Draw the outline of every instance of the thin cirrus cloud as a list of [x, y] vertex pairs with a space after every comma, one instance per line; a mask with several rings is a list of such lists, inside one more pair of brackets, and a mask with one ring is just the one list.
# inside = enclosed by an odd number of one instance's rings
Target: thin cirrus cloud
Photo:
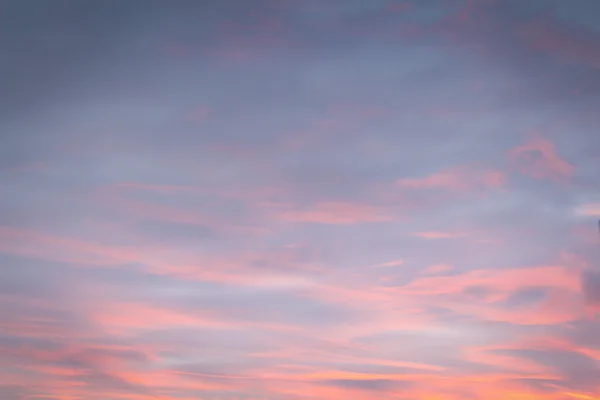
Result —
[[472, 235], [474, 232], [450, 231], [425, 231], [421, 232], [417, 232], [412, 234], [414, 236], [426, 239], [451, 239], [464, 237]]
[[593, 216], [597, 217], [600, 216], [600, 203], [588, 203], [580, 206], [576, 208], [576, 214], [583, 216], [593, 217]]
[[0, 94], [0, 312], [0, 399], [131, 400], [219, 399], [289, 400], [318, 399], [594, 399], [600, 396], [599, 283], [597, 242], [599, 141], [597, 133], [599, 28], [595, 1], [558, 4], [542, 1], [303, 1], [293, 2], [225, 0], [221, 2], [147, 1], [114, 2], [57, 0], [50, 5], [5, 1], [0, 28], [6, 62], [0, 66], [4, 90]]
[[[288, 222], [297, 223], [317, 223], [339, 225], [343, 225], [368, 222], [390, 222], [393, 218], [367, 204], [358, 204], [334, 202], [319, 203], [307, 210], [298, 210], [290, 209], [284, 205], [283, 210], [275, 212], [276, 219]], [[280, 208], [276, 204], [274, 208]]]
[[505, 180], [504, 173], [500, 171], [486, 170], [482, 171], [476, 168], [459, 167], [435, 173], [423, 178], [409, 178], [397, 180], [397, 184], [402, 187], [411, 188], [439, 188], [454, 191], [464, 191], [479, 190], [504, 186]]

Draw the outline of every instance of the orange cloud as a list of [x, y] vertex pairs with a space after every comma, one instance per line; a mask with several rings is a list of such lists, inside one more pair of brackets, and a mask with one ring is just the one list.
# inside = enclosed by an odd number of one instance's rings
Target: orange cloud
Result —
[[512, 161], [521, 172], [534, 178], [539, 179], [548, 178], [558, 180], [570, 177], [574, 173], [574, 168], [572, 165], [560, 158], [556, 151], [554, 144], [538, 135], [536, 135], [530, 142], [512, 149], [509, 154]]
[[[531, 379], [557, 381], [561, 378], [552, 374], [530, 374], [526, 373], [502, 374], [496, 374], [484, 373], [469, 375], [447, 372], [440, 374], [375, 374], [370, 378], [363, 374], [332, 370], [319, 373], [274, 379], [270, 387], [273, 392], [291, 399], [304, 399], [307, 392], [311, 393], [311, 397], [328, 400], [336, 400], [344, 398], [367, 400], [378, 398], [401, 400], [423, 399], [430, 400], [461, 400], [465, 398], [481, 400], [503, 400], [508, 398], [512, 399], [533, 400], [564, 400], [564, 392], [546, 393], [539, 391], [527, 386], [522, 380]], [[368, 390], [360, 390], [362, 383], [381, 382], [389, 384], [388, 388], [374, 392]], [[331, 382], [349, 382], [353, 384], [349, 387], [332, 385]]]
[[411, 178], [401, 179], [396, 182], [401, 187], [413, 189], [430, 188], [437, 188], [455, 191], [478, 191], [491, 188], [496, 188], [504, 186], [506, 182], [506, 178], [504, 172], [488, 169], [478, 169], [464, 166], [462, 167], [457, 167], [438, 172], [423, 178]]
[[[366, 380], [366, 381], [379, 379], [398, 380], [407, 380], [414, 379], [415, 376], [410, 374], [387, 374], [365, 373], [343, 371], [329, 370], [327, 371], [320, 371], [307, 374], [301, 377], [302, 378], [313, 380], [329, 380], [333, 379], [346, 380], [350, 379], [355, 380]], [[444, 369], [439, 367], [434, 370], [442, 370]], [[416, 375], [419, 377], [423, 378], [423, 375]], [[435, 368], [427, 368], [431, 370]]]
[[[570, 392], [571, 391], [563, 393], [567, 396], [571, 398], [585, 400], [600, 400], [600, 395], [586, 394], [582, 393]], [[597, 391], [600, 393], [600, 390]]]
[[312, 206], [308, 209], [304, 210], [291, 209], [290, 206], [275, 204], [275, 209], [274, 213], [277, 219], [286, 222], [294, 222], [315, 223], [339, 225], [348, 225], [361, 223], [378, 222], [385, 222], [392, 221], [393, 217], [383, 213], [375, 207], [367, 204], [363, 204], [346, 202], [323, 202]]
[[197, 397], [184, 397], [176, 395], [158, 394], [158, 393], [194, 391], [217, 391], [230, 390], [233, 385], [221, 383], [209, 382], [200, 376], [190, 376], [167, 370], [157, 370], [143, 371], [112, 364], [109, 368], [109, 375], [113, 378], [140, 391], [150, 391], [157, 394], [138, 394], [133, 392], [115, 389], [111, 390], [91, 385], [86, 382], [89, 378], [89, 372], [85, 371], [65, 375], [60, 369], [32, 367], [32, 371], [38, 373], [35, 385], [28, 384], [36, 394], [24, 398], [35, 400], [50, 399], [73, 400], [96, 399], [151, 400], [188, 400], [197, 399]]

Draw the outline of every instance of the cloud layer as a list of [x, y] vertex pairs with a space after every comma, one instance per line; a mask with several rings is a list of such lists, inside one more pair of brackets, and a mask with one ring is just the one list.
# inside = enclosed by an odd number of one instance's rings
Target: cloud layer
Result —
[[49, 6], [30, 1], [8, 1], [2, 8], [0, 29], [6, 62], [2, 66], [0, 165], [0, 398], [9, 400], [342, 399], [600, 399], [600, 258], [597, 219], [600, 214], [598, 109], [600, 31], [596, 1], [564, 2], [495, 0], [375, 1], [184, 1], [55, 1]]

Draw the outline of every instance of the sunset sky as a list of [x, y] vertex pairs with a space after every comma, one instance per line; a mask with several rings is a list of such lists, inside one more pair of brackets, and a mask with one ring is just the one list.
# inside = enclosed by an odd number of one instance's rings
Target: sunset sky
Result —
[[0, 9], [0, 400], [600, 400], [600, 0], [3, 0]]

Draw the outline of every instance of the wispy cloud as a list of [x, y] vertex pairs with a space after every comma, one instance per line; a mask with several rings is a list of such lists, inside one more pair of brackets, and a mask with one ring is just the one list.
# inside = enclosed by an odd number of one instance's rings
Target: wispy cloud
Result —
[[532, 140], [511, 150], [510, 155], [516, 166], [522, 172], [534, 178], [540, 179], [547, 178], [558, 180], [568, 178], [574, 173], [574, 167], [559, 156], [556, 151], [555, 145], [537, 134]]
[[576, 210], [576, 214], [583, 216], [589, 217], [592, 216], [592, 217], [596, 217], [600, 216], [600, 203], [589, 203], [579, 206]]
[[476, 191], [491, 188], [501, 187], [505, 184], [506, 180], [504, 173], [500, 171], [488, 170], [480, 170], [476, 168], [466, 167], [456, 167], [429, 175], [422, 178], [407, 178], [398, 180], [396, 183], [402, 187], [418, 189], [421, 188], [437, 188], [455, 191]]
[[422, 232], [416, 232], [411, 235], [414, 236], [426, 239], [452, 239], [466, 237], [470, 236], [478, 232], [469, 232], [455, 231], [451, 232], [447, 231], [424, 231]]
[[298, 210], [286, 205], [281, 206], [277, 205], [271, 206], [276, 210], [275, 213], [276, 218], [282, 221], [302, 223], [315, 223], [339, 225], [343, 225], [373, 222], [388, 222], [394, 219], [391, 215], [386, 215], [387, 213], [367, 204], [358, 204], [339, 202], [326, 202], [319, 203], [306, 209], [302, 209]]

